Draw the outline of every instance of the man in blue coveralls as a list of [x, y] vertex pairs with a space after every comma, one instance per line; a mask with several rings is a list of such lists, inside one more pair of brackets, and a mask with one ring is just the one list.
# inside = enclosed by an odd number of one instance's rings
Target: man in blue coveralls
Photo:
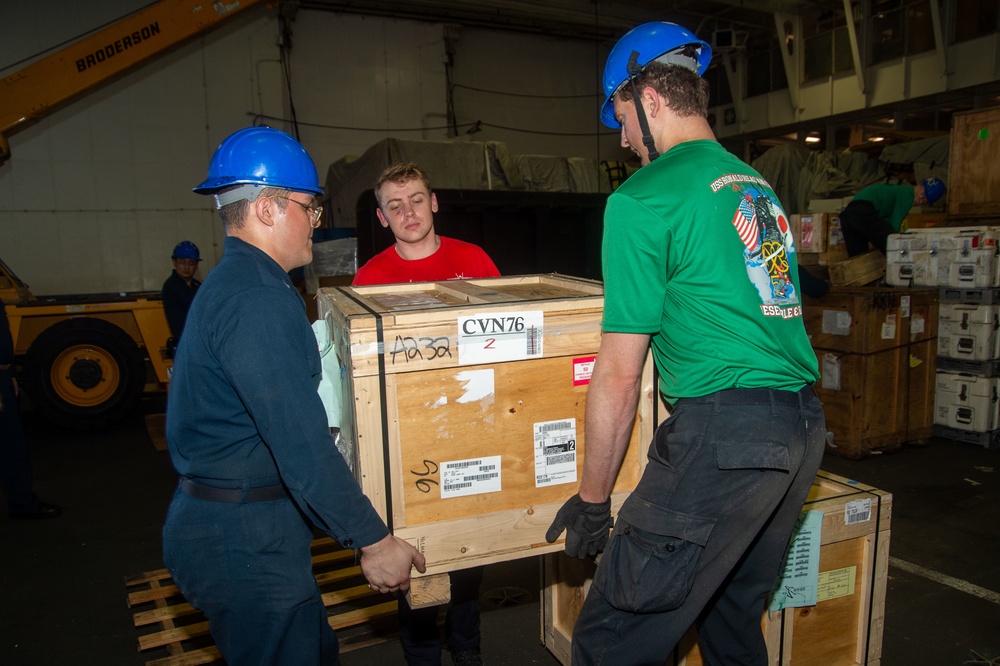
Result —
[[223, 141], [212, 158], [207, 179], [193, 191], [213, 196], [227, 235], [222, 259], [202, 285], [192, 305], [175, 362], [167, 412], [167, 436], [171, 459], [181, 478], [163, 529], [164, 561], [184, 596], [208, 617], [213, 638], [229, 666], [252, 664], [338, 664], [339, 646], [331, 627], [310, 565], [311, 523], [347, 547], [359, 548], [361, 568], [372, 589], [385, 593], [408, 589], [411, 564], [425, 571], [424, 557], [410, 545], [390, 534], [334, 445], [317, 387], [322, 372], [318, 347], [302, 300], [286, 272], [312, 261], [311, 235], [322, 214], [314, 198], [322, 193], [314, 164], [304, 148], [289, 135], [265, 126], [240, 130]]

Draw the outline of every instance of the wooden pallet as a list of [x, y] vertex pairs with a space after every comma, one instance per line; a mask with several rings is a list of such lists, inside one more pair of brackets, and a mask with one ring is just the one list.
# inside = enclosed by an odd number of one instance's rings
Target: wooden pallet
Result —
[[[165, 568], [128, 576], [125, 580], [128, 607], [134, 609], [133, 622], [139, 631], [138, 650], [151, 656], [146, 666], [190, 666], [224, 662], [210, 635], [208, 622], [202, 613], [193, 607], [183, 597]], [[395, 639], [397, 635], [396, 611], [398, 602], [391, 595], [381, 595], [370, 590], [355, 560], [354, 550], [344, 550], [331, 538], [318, 538], [312, 544], [313, 568], [329, 618], [329, 623], [338, 633], [342, 653]]]

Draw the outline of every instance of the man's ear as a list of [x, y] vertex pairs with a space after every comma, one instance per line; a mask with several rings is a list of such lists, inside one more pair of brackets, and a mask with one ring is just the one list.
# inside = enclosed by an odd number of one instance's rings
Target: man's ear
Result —
[[384, 228], [388, 228], [388, 222], [385, 218], [380, 208], [376, 209], [378, 219]]
[[641, 95], [641, 100], [644, 106], [647, 116], [651, 118], [655, 117], [659, 113], [663, 106], [663, 101], [655, 89], [649, 86], [643, 88]]
[[252, 204], [253, 211], [260, 222], [269, 227], [274, 225], [274, 219], [277, 212], [277, 207], [275, 203], [270, 197], [258, 196]]
[[431, 207], [432, 213], [438, 213], [438, 205], [436, 197], [436, 194], [432, 192], [430, 196]]

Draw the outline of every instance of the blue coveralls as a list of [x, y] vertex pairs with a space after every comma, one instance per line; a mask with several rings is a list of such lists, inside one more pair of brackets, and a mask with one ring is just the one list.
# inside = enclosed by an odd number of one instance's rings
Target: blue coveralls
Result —
[[[203, 283], [190, 310], [173, 371], [167, 413], [167, 438], [172, 461], [181, 477], [212, 488], [240, 489], [243, 501], [212, 501], [196, 498], [179, 487], [174, 496], [163, 531], [164, 560], [183, 595], [209, 618], [212, 636], [228, 664], [337, 664], [338, 647], [314, 578], [310, 559], [311, 523], [347, 547], [364, 547], [387, 537], [388, 530], [362, 492], [332, 440], [317, 388], [321, 365], [315, 336], [305, 316], [304, 304], [285, 271], [265, 253], [232, 236], [225, 241], [223, 258]], [[289, 497], [253, 502], [254, 488], [283, 487]]]
[[190, 286], [174, 270], [164, 283], [161, 292], [164, 309], [170, 331], [175, 340], [179, 341], [183, 331], [189, 309], [200, 286], [201, 282], [193, 278]]

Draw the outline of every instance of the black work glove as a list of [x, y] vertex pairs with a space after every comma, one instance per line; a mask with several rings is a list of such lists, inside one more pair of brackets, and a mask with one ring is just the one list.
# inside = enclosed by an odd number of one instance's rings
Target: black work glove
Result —
[[567, 531], [565, 550], [567, 555], [580, 559], [592, 557], [603, 550], [607, 543], [613, 522], [610, 512], [611, 504], [610, 498], [602, 503], [592, 503], [584, 501], [577, 494], [567, 500], [559, 510], [553, 522], [546, 533], [546, 542], [551, 543], [556, 541], [564, 529]]

